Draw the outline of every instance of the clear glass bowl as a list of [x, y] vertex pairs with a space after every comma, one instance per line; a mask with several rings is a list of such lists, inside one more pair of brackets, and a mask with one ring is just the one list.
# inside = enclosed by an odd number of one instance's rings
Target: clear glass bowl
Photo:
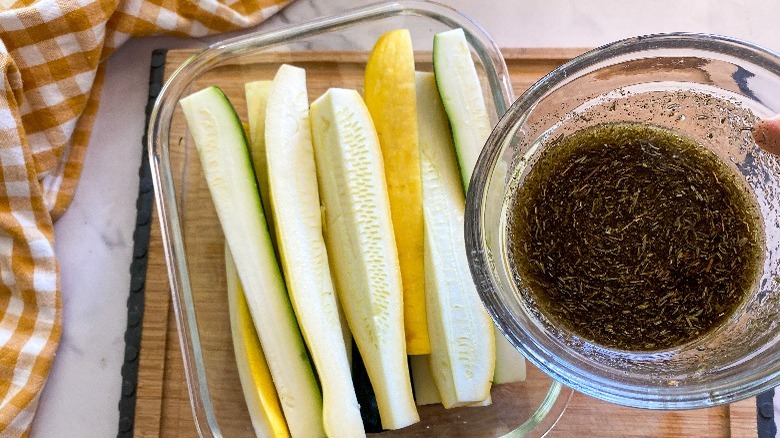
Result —
[[[491, 121], [495, 124], [513, 98], [506, 66], [494, 42], [473, 22], [451, 9], [428, 2], [401, 1], [358, 9], [342, 15], [267, 33], [256, 33], [212, 44], [180, 66], [165, 84], [153, 109], [149, 133], [150, 155], [157, 202], [190, 398], [197, 427], [202, 436], [252, 436], [253, 432], [237, 374], [229, 326], [223, 255], [223, 237], [194, 145], [188, 134], [178, 102], [181, 97], [209, 85], [218, 85], [228, 95], [241, 117], [245, 118], [244, 82], [272, 78], [281, 63], [289, 63], [306, 68], [311, 101], [332, 86], [362, 89], [364, 68], [368, 52], [381, 34], [394, 28], [410, 28], [417, 58], [417, 69], [431, 71], [430, 56], [433, 34], [460, 26], [467, 34], [488, 105]], [[560, 417], [571, 395], [571, 391], [530, 365], [527, 381], [493, 388], [493, 406], [445, 410], [439, 406], [420, 407], [422, 421], [413, 427], [382, 435], [424, 436], [497, 436], [510, 433], [514, 436], [543, 436]]]
[[[559, 67], [534, 85], [514, 103], [495, 128], [480, 157], [468, 192], [466, 214], [466, 239], [472, 272], [483, 300], [497, 324], [530, 361], [562, 383], [588, 395], [619, 404], [643, 408], [674, 409], [696, 408], [728, 403], [757, 394], [780, 383], [780, 158], [758, 147], [752, 135], [758, 121], [780, 114], [780, 57], [752, 44], [712, 35], [672, 34], [627, 39], [598, 48]], [[509, 192], [519, 186], [544, 150], [563, 136], [592, 125], [620, 121], [653, 124], [681, 132], [703, 144], [739, 175], [761, 210], [766, 248], [762, 274], [745, 301], [721, 327], [700, 340], [672, 349], [649, 353], [635, 353], [606, 348], [578, 337], [534, 310], [522, 278], [513, 280], [506, 249], [506, 200]]]

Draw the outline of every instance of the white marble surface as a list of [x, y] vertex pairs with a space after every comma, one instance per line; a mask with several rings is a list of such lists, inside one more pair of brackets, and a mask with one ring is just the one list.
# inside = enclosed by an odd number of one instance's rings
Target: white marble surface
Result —
[[[118, 404], [121, 383], [120, 368], [123, 361], [126, 311], [138, 179], [150, 57], [152, 49], [162, 47], [175, 48], [203, 44], [205, 40], [197, 41], [158, 37], [131, 41], [110, 58], [101, 104], [78, 190], [69, 211], [56, 223], [56, 246], [61, 265], [64, 320], [62, 341], [34, 423], [32, 437], [107, 437], [116, 435], [118, 426]], [[780, 52], [780, 27], [775, 23], [780, 14], [780, 3], [775, 0], [752, 1], [660, 0], [650, 2], [551, 0], [452, 0], [447, 3], [469, 15], [491, 33], [501, 47], [580, 47], [595, 46], [625, 37], [656, 32], [683, 31], [717, 33], [747, 39]], [[345, 0], [299, 0], [261, 27], [269, 29], [341, 11], [360, 2]]]

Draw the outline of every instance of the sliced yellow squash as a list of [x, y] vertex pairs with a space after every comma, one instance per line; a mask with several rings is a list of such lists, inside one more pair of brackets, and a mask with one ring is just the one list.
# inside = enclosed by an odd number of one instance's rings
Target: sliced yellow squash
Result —
[[289, 295], [302, 333], [319, 377], [322, 388], [323, 412], [323, 424], [327, 436], [348, 438], [366, 436], [353, 384], [339, 317], [338, 305], [322, 230], [322, 221], [314, 154], [312, 145], [305, 69], [282, 64], [275, 77], [268, 95], [265, 136], [269, 191], [276, 231], [278, 248]]
[[365, 101], [374, 123], [381, 147], [390, 202], [391, 213], [403, 284], [404, 327], [408, 354], [413, 355], [430, 353], [425, 306], [425, 286], [423, 260], [423, 225], [422, 202], [414, 77], [414, 56], [410, 35], [407, 29], [400, 29], [382, 35], [373, 48], [366, 67], [364, 89]]
[[225, 253], [228, 300], [231, 330], [238, 373], [250, 416], [256, 435], [262, 437], [288, 436], [289, 432], [281, 408], [276, 390], [262, 349], [233, 259], [226, 244]]

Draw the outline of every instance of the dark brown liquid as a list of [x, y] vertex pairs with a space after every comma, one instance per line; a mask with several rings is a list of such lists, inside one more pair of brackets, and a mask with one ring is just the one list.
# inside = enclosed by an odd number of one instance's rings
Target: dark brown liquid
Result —
[[633, 123], [597, 125], [577, 132], [548, 147], [509, 201], [507, 237], [509, 260], [516, 272], [516, 280], [530, 292], [529, 298], [547, 318], [581, 337], [607, 347], [633, 351], [649, 351], [672, 348], [702, 336], [726, 320], [742, 302], [754, 283], [762, 259], [760, 229], [754, 204], [734, 172], [707, 149], [688, 138], [662, 128]]

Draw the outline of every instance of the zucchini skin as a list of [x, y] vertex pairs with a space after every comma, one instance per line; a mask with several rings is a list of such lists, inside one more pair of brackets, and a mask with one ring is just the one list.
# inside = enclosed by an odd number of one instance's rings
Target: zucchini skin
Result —
[[199, 155], [203, 170], [225, 238], [233, 256], [251, 313], [270, 369], [290, 432], [293, 437], [314, 437], [323, 435], [321, 394], [299, 330], [272, 245], [255, 178], [252, 170], [245, 134], [240, 121], [228, 99], [220, 89], [212, 86], [187, 96], [180, 101]]

